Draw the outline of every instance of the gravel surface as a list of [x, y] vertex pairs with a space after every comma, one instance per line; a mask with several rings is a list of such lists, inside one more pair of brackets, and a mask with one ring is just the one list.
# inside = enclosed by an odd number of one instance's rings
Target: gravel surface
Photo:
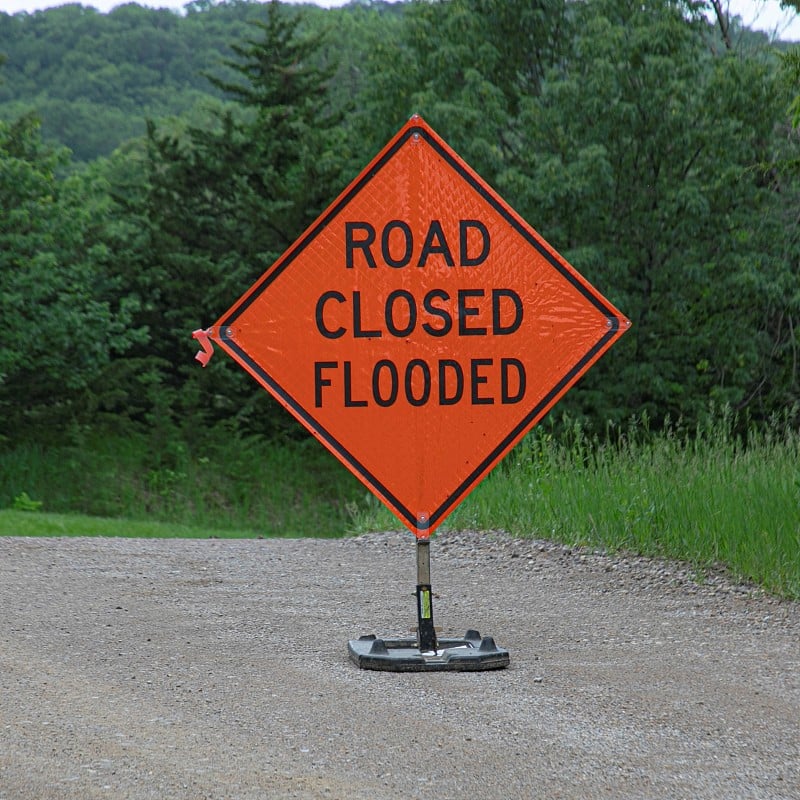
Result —
[[110, 799], [364, 798], [595, 798], [800, 798], [800, 606], [712, 576], [698, 583], [690, 571], [670, 563], [600, 554], [490, 533], [443, 533], [431, 545], [435, 621], [443, 636], [460, 636], [472, 626], [512, 653], [506, 670], [474, 673], [389, 673], [360, 670], [347, 659], [347, 641], [362, 634], [405, 637], [415, 624], [415, 542], [409, 533], [391, 532], [340, 540], [165, 540], [0, 538], [0, 800]]

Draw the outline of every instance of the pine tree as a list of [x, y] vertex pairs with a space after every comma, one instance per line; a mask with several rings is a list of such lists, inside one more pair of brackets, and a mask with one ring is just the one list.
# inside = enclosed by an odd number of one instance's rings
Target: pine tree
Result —
[[[191, 394], [190, 382], [199, 380], [192, 358], [191, 330], [214, 321], [302, 232], [343, 187], [340, 118], [329, 107], [326, 87], [332, 71], [319, 66], [321, 38], [302, 35], [303, 14], [274, 2], [267, 7], [266, 20], [252, 23], [253, 37], [231, 47], [237, 58], [226, 63], [234, 78], [214, 81], [233, 101], [215, 108], [210, 124], [175, 132], [149, 122], [147, 140], [147, 184], [143, 208], [150, 262], [137, 280], [140, 295], [156, 298], [146, 322], [154, 334], [145, 357], [157, 357], [166, 366], [164, 381], [187, 396]], [[217, 367], [225, 400], [221, 405], [223, 415], [252, 405], [253, 387]]]

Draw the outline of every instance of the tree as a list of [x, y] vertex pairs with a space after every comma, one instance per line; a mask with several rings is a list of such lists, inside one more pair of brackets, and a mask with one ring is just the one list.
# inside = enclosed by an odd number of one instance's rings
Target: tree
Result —
[[[146, 260], [130, 279], [130, 291], [151, 299], [139, 319], [153, 334], [144, 354], [162, 364], [163, 391], [173, 393], [175, 409], [197, 398], [197, 383], [203, 379], [191, 360], [191, 331], [209, 322], [228, 307], [294, 240], [344, 186], [342, 133], [336, 111], [327, 104], [326, 83], [331, 73], [313, 62], [319, 39], [306, 37], [300, 30], [303, 17], [272, 2], [266, 10], [266, 20], [252, 23], [253, 36], [231, 47], [237, 57], [226, 64], [238, 80], [214, 80], [234, 101], [213, 109], [209, 125], [169, 130], [164, 124], [148, 123], [146, 174], [139, 205], [127, 211], [140, 219], [145, 231], [135, 234], [145, 244]], [[253, 400], [253, 387], [222, 367], [220, 358], [213, 364], [219, 379], [220, 412], [246, 414], [256, 406], [263, 410], [267, 398]], [[262, 429], [270, 429], [269, 413], [263, 412]]]
[[103, 266], [109, 257], [100, 233], [106, 198], [83, 174], [60, 179], [57, 172], [69, 162], [67, 152], [50, 150], [41, 143], [36, 118], [28, 115], [12, 123], [0, 123], [0, 313], [6, 328], [0, 353], [0, 436], [5, 437], [45, 421], [60, 425], [86, 411], [85, 392], [114, 355], [125, 352], [139, 333], [130, 327], [134, 304], [127, 300], [115, 305], [108, 299], [111, 287]]
[[[780, 285], [775, 287], [777, 296], [772, 317], [775, 333], [773, 337], [775, 344], [773, 352], [778, 365], [783, 365], [784, 374], [774, 382], [784, 392], [784, 403], [788, 405], [800, 403], [800, 290], [800, 198], [795, 190], [783, 207], [781, 221], [789, 235], [788, 239], [790, 246], [785, 255], [786, 270]], [[782, 61], [782, 74], [790, 92], [791, 98], [787, 110], [789, 119], [784, 140], [785, 149], [777, 159], [777, 165], [770, 165], [780, 177], [779, 186], [796, 186], [800, 176], [800, 47], [795, 47], [784, 54]], [[786, 1], [784, 5], [800, 9], [797, 4]]]
[[521, 103], [519, 160], [500, 181], [540, 232], [631, 317], [635, 328], [568, 400], [572, 407], [596, 420], [643, 412], [658, 421], [669, 415], [697, 421], [712, 399], [765, 416], [785, 399], [769, 391], [778, 378], [774, 362], [775, 332], [765, 320], [776, 315], [775, 300], [787, 280], [781, 202], [757, 166], [769, 158], [781, 112], [781, 96], [774, 71], [764, 62], [732, 55], [715, 59], [704, 46], [704, 20], [691, 17], [692, 6], [665, 0], [645, 6], [626, 0], [601, 0], [575, 7], [576, 41], [558, 73], [551, 73], [540, 94], [528, 92]]
[[417, 0], [407, 5], [401, 27], [391, 36], [383, 36], [373, 44], [367, 66], [369, 76], [359, 105], [362, 110], [360, 129], [374, 152], [414, 113], [420, 113], [488, 182], [494, 183], [518, 145], [516, 120], [521, 91], [538, 93], [545, 75], [559, 61], [570, 40], [569, 3], [561, 0], [453, 0], [446, 3]]

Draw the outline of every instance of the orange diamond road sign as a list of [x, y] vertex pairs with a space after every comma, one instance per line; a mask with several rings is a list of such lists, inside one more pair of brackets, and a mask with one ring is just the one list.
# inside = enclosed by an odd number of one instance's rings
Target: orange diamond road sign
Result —
[[414, 116], [317, 220], [206, 333], [259, 382], [376, 495], [419, 538], [425, 538], [629, 327], [630, 323], [527, 224], [418, 116]]

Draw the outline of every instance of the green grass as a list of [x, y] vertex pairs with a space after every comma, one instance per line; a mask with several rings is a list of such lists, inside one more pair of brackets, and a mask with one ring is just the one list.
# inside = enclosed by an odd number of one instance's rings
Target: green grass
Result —
[[[774, 593], [800, 599], [800, 434], [776, 423], [766, 433], [749, 432], [746, 443], [732, 434], [733, 421], [725, 418], [706, 431], [678, 432], [671, 429], [654, 436], [639, 424], [601, 440], [588, 440], [578, 427], [557, 439], [541, 428], [535, 430], [466, 499], [445, 522], [444, 529], [504, 530], [518, 536], [542, 538], [614, 552], [624, 551], [692, 563], [698, 572], [722, 566], [736, 579], [755, 582]], [[356, 530], [379, 529], [398, 524], [374, 500], [362, 500], [354, 517]]]
[[30, 513], [75, 514], [140, 523], [167, 522], [167, 530], [195, 529], [201, 537], [208, 529], [220, 535], [307, 536], [342, 536], [351, 525], [348, 505], [362, 493], [361, 484], [314, 440], [276, 445], [257, 438], [215, 436], [204, 443], [160, 442], [141, 435], [96, 437], [75, 446], [48, 447], [38, 444], [21, 445], [0, 454], [0, 507]]
[[89, 516], [82, 514], [60, 514], [41, 512], [19, 511], [11, 509], [0, 510], [0, 536], [46, 537], [51, 536], [97, 536], [145, 538], [252, 538], [255, 534], [251, 531], [224, 530], [148, 520], [135, 520]]
[[[545, 425], [532, 432], [444, 523], [454, 529], [505, 530], [517, 536], [549, 538], [569, 544], [682, 560], [701, 570], [722, 565], [735, 578], [754, 582], [777, 594], [800, 599], [800, 434], [786, 425], [775, 424], [765, 431], [749, 431], [745, 440], [733, 434], [734, 422], [726, 417], [708, 429], [688, 432], [670, 428], [654, 436], [641, 424], [590, 441], [578, 426], [555, 438]], [[0, 510], [0, 535], [220, 536], [330, 536], [399, 527], [399, 522], [314, 440], [278, 446], [258, 439], [217, 439], [213, 445], [157, 444], [142, 438], [120, 436], [85, 443], [80, 447], [51, 449], [23, 445], [0, 455]]]
[[693, 432], [691, 438], [670, 432], [638, 442], [635, 436], [620, 436], [612, 443], [587, 442], [577, 435], [568, 443], [558, 443], [539, 433], [529, 436], [507, 461], [454, 513], [449, 524], [456, 527], [501, 528], [519, 535], [555, 539], [566, 543], [678, 559], [702, 568], [723, 566], [737, 579], [753, 581], [776, 593], [800, 598], [800, 436], [788, 430], [766, 434], [751, 433], [746, 444], [731, 435], [725, 422], [708, 432]]

